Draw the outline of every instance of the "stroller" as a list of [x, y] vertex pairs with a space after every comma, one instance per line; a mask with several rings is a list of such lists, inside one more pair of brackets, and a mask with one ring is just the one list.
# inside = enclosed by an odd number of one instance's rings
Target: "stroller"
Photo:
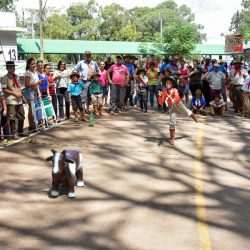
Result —
[[34, 121], [36, 126], [36, 130], [38, 130], [38, 125], [39, 121], [43, 121], [42, 125], [44, 123], [47, 128], [49, 125], [49, 120], [48, 122], [49, 117], [52, 117], [55, 124], [56, 122], [56, 117], [51, 100], [47, 97], [41, 100], [37, 99], [32, 102], [32, 112], [34, 117]]

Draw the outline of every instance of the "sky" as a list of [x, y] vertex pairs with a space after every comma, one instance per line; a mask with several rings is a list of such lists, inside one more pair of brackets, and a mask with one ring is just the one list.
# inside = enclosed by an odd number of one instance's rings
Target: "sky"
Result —
[[[174, 0], [179, 6], [184, 4], [191, 8], [193, 13], [195, 14], [195, 22], [204, 26], [203, 32], [207, 34], [207, 42], [202, 43], [215, 44], [224, 44], [224, 37], [221, 36], [221, 34], [229, 34], [228, 29], [230, 25], [231, 18], [236, 11], [241, 9], [241, 0]], [[142, 7], [143, 6], [154, 7], [165, 0], [121, 0], [117, 1], [113, 0], [96, 0], [98, 4], [103, 6], [108, 5], [115, 2], [126, 8], [132, 8], [138, 6]], [[47, 6], [53, 7], [60, 8], [60, 9], [69, 7], [71, 3], [84, 2], [88, 2], [88, 0], [47, 0]], [[21, 10], [23, 8], [39, 8], [39, 0], [18, 0], [17, 6], [17, 10]]]

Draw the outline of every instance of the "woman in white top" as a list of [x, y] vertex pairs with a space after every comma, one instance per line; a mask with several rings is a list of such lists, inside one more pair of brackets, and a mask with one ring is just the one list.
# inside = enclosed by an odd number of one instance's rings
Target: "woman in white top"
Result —
[[38, 74], [35, 70], [36, 66], [36, 62], [35, 58], [30, 58], [27, 60], [26, 67], [26, 71], [24, 75], [24, 79], [25, 87], [24, 95], [27, 100], [29, 107], [28, 117], [29, 123], [29, 130], [33, 130], [37, 128], [36, 127], [34, 121], [34, 116], [33, 116], [31, 103], [38, 98], [41, 98], [41, 94], [38, 85], [39, 85], [43, 83], [43, 81], [38, 79]]
[[69, 80], [69, 76], [70, 74], [66, 68], [66, 64], [64, 61], [60, 60], [58, 64], [57, 70], [55, 72], [54, 77], [56, 84], [56, 91], [58, 100], [59, 108], [59, 118], [58, 122], [65, 119], [64, 104], [65, 101], [66, 116], [66, 120], [70, 118], [70, 107], [69, 98], [67, 90]]

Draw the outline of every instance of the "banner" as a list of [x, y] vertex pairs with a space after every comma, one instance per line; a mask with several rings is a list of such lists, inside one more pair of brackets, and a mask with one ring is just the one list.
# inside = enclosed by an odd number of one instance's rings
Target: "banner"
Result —
[[225, 38], [225, 53], [243, 53], [243, 36], [241, 34], [237, 34], [235, 35], [226, 35]]

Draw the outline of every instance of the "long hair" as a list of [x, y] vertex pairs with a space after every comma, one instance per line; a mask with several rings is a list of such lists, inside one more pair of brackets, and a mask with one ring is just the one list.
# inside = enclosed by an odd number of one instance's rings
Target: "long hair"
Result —
[[31, 57], [32, 58], [27, 59], [26, 64], [26, 70], [28, 70], [30, 65], [32, 62], [32, 61], [36, 61], [35, 58]]
[[66, 62], [62, 60], [61, 59], [58, 63], [57, 67], [58, 71], [60, 69], [60, 65], [63, 63], [65, 63], [65, 65], [64, 69], [66, 69]]

